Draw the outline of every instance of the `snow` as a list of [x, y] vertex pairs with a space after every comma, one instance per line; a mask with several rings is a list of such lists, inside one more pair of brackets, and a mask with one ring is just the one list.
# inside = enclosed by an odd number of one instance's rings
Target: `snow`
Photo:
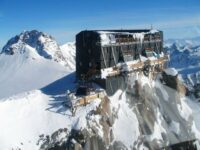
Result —
[[154, 131], [149, 137], [151, 141], [155, 140], [155, 139], [160, 140], [164, 139], [162, 137], [162, 133], [166, 133], [166, 131], [162, 125], [161, 122], [162, 124], [161, 115], [159, 111], [157, 111], [157, 120], [154, 124], [154, 130], [152, 131]]
[[[23, 54], [27, 52], [25, 51], [30, 51], [30, 48], [35, 49], [35, 50], [40, 56], [45, 58], [47, 59], [51, 59], [64, 66], [65, 66], [71, 67], [71, 68], [70, 69], [74, 69], [72, 66], [72, 64], [68, 65], [69, 61], [71, 63], [71, 60], [66, 60], [70, 58], [68, 53], [65, 58], [62, 53], [63, 49], [62, 51], [60, 47], [58, 44], [54, 39], [54, 38], [47, 34], [36, 30], [31, 30], [33, 31], [27, 31], [20, 33], [22, 34], [17, 35], [9, 40], [7, 44], [3, 47], [2, 52], [2, 54], [13, 55], [20, 54], [18, 53]], [[29, 49], [23, 48], [25, 47], [29, 47]]]
[[[139, 128], [139, 124], [135, 113], [130, 109], [128, 103], [126, 103], [126, 97], [124, 92], [123, 94], [121, 90], [118, 90], [115, 95], [114, 94], [111, 98], [110, 96], [112, 109], [116, 110], [117, 112], [117, 118], [115, 121], [113, 128], [114, 140], [123, 142], [123, 144], [125, 144], [128, 149], [131, 149], [135, 140], [136, 142], [140, 134]], [[120, 95], [122, 95], [122, 99], [120, 101], [119, 99]]]
[[179, 112], [183, 119], [184, 118], [185, 120], [189, 120], [189, 118], [192, 114], [192, 110], [191, 109], [186, 102], [186, 98], [184, 97], [182, 97], [181, 100], [181, 104], [179, 104], [177, 105]]
[[51, 60], [46, 59], [38, 55], [35, 51], [35, 50], [29, 47], [25, 47], [29, 49], [30, 50], [23, 54], [17, 54], [10, 56], [11, 55], [6, 55], [4, 54], [0, 55], [0, 90], [0, 98], [6, 97], [19, 93], [35, 89], [37, 89], [41, 88], [50, 83], [63, 77], [71, 71], [57, 63]]
[[[28, 44], [26, 44], [21, 41], [17, 41], [11, 45], [7, 44], [4, 48], [11, 47], [15, 49], [15, 53], [13, 55], [9, 55], [3, 52], [0, 56], [0, 95], [0, 99], [6, 97], [19, 93], [32, 90], [41, 88], [49, 84], [54, 81], [64, 77], [70, 72], [75, 71], [75, 47], [74, 42], [68, 43], [62, 46], [60, 52], [62, 52], [61, 57], [64, 56], [66, 61], [60, 61], [56, 58], [61, 56], [60, 54], [52, 59], [45, 58], [39, 51]], [[42, 35], [39, 38], [42, 42], [46, 41], [44, 47], [45, 45], [46, 52], [53, 51], [56, 53], [57, 49], [59, 49], [59, 46], [57, 46], [55, 41], [54, 41], [46, 35]], [[26, 32], [20, 35], [23, 40]], [[31, 36], [25, 35], [29, 38]], [[56, 59], [57, 61], [53, 60]]]
[[141, 55], [139, 56], [141, 61], [147, 61], [148, 59], [148, 58]]
[[101, 41], [101, 45], [103, 46], [111, 44], [116, 43], [116, 40], [114, 34], [123, 34], [130, 35], [135, 39], [141, 42], [142, 43], [144, 39], [145, 34], [154, 34], [160, 31], [157, 31], [159, 30], [153, 29], [148, 32], [144, 32], [136, 33], [125, 32], [121, 33], [122, 32], [116, 32], [102, 31], [98, 31], [98, 32], [100, 35]]
[[158, 91], [160, 91], [165, 101], [168, 101], [169, 100], [169, 96], [167, 92], [165, 92], [167, 91], [162, 89], [164, 89], [164, 85], [159, 82], [161, 81], [156, 80], [158, 81], [153, 82], [155, 83], [155, 87], [158, 89], [161, 89]]
[[[172, 67], [176, 68], [179, 72], [180, 75], [181, 73], [184, 77], [189, 74], [194, 74], [199, 71], [199, 65], [200, 63], [199, 58], [200, 54], [199, 47], [200, 46], [199, 37], [198, 39], [182, 40], [175, 40], [169, 41], [168, 39], [165, 43], [168, 53], [170, 53], [170, 61], [169, 66]], [[187, 42], [190, 41], [190, 44]]]
[[0, 128], [5, 130], [0, 130], [0, 149], [11, 149], [17, 147], [21, 147], [20, 143], [23, 143], [22, 149], [26, 150], [27, 149], [38, 149], [38, 146], [36, 144], [40, 134], [49, 134], [56, 130], [60, 128], [66, 128], [66, 126], [69, 126], [69, 122], [66, 116], [58, 113], [54, 113], [47, 110], [49, 107], [49, 101], [54, 99], [38, 90], [25, 93], [12, 97], [8, 99], [4, 99], [0, 104], [0, 117], [1, 121]]
[[168, 68], [163, 71], [168, 75], [175, 76], [178, 74], [178, 73], [176, 69], [174, 68]]
[[192, 131], [197, 139], [200, 140], [200, 129], [197, 129], [196, 124], [193, 120], [192, 127]]
[[91, 127], [91, 125], [94, 129], [94, 126], [97, 131], [97, 135], [103, 139], [104, 137], [103, 128], [100, 123], [100, 121], [102, 118], [102, 116], [98, 115], [92, 115], [88, 117], [87, 116], [89, 127]]
[[82, 116], [78, 118], [76, 122], [73, 126], [73, 129], [78, 130], [80, 129], [81, 130], [86, 128], [87, 126], [87, 121], [85, 117], [86, 116]]
[[75, 63], [76, 65], [75, 61], [76, 51], [75, 45], [75, 42], [69, 42], [61, 46], [60, 47], [61, 50], [63, 55], [67, 61], [67, 64], [66, 65], [71, 69], [75, 70]]
[[[78, 129], [82, 129], [87, 126], [86, 118], [91, 110], [95, 110], [100, 103], [100, 99], [93, 102], [85, 107], [78, 109], [76, 117], [72, 117], [71, 110], [63, 105], [66, 101], [66, 96], [65, 94], [67, 89], [71, 89], [75, 87], [74, 81], [75, 57], [75, 47], [74, 43], [68, 43], [62, 46], [60, 52], [57, 43], [44, 35], [41, 35], [38, 39], [41, 43], [45, 43], [44, 48], [44, 52], [56, 56], [51, 59], [43, 57], [47, 55], [39, 52], [42, 52], [28, 44], [21, 42], [14, 43], [6, 46], [10, 47], [14, 47], [16, 52], [12, 55], [6, 54], [4, 51], [0, 56], [0, 100], [0, 119], [4, 122], [0, 124], [0, 128], [5, 130], [0, 130], [0, 149], [14, 149], [18, 148], [24, 150], [30, 149], [35, 150], [39, 149], [41, 143], [39, 141], [39, 135], [50, 135], [57, 130], [61, 128], [67, 128], [69, 132], [73, 128]], [[63, 58], [63, 53], [66, 60], [66, 66], [62, 65], [63, 61], [58, 60]], [[22, 41], [25, 36], [29, 39], [29, 35], [24, 35], [26, 33], [20, 34], [20, 38]], [[63, 139], [66, 135], [63, 133], [57, 138]], [[99, 118], [95, 118], [94, 120]]]
[[123, 63], [118, 63], [117, 65], [117, 69], [116, 70], [112, 67], [107, 68], [103, 69], [101, 69], [101, 77], [102, 79], [106, 79], [110, 74], [117, 73], [117, 71], [121, 70], [119, 71], [121, 72], [132, 71], [132, 68], [129, 66], [135, 64], [139, 62], [139, 60], [133, 60], [135, 61], [130, 61]]
[[156, 29], [151, 29], [149, 32], [149, 33], [154, 34], [158, 32], [160, 32]]
[[[86, 129], [87, 127], [87, 119], [88, 121], [87, 117], [88, 113], [93, 110], [97, 110], [96, 109], [100, 104], [101, 100], [99, 99], [97, 99], [93, 101], [89, 104], [85, 106], [80, 107], [76, 108], [79, 110], [76, 110], [76, 114], [75, 118], [72, 118], [75, 120], [73, 124], [72, 122], [72, 128], [78, 130]], [[95, 119], [94, 117], [93, 119]]]
[[[96, 110], [102, 100], [97, 99], [86, 106], [78, 108], [74, 117], [72, 115], [71, 110], [63, 105], [64, 102], [66, 102], [65, 93], [55, 95], [51, 88], [47, 86], [46, 88], [40, 90], [36, 90], [23, 93], [16, 95], [12, 97], [1, 99], [0, 106], [0, 120], [2, 120], [0, 126], [1, 129], [6, 129], [0, 131], [0, 149], [10, 149], [14, 148], [19, 147], [23, 150], [32, 149], [32, 150], [39, 149], [39, 145], [36, 145], [40, 134], [49, 135], [61, 128], [66, 128], [70, 131], [72, 129], [81, 130], [87, 127], [88, 123], [88, 113], [92, 110]], [[90, 125], [95, 125], [91, 123], [95, 121], [98, 123], [100, 119], [98, 116], [93, 117], [89, 118], [90, 122], [89, 121]], [[103, 137], [102, 129], [103, 128], [99, 127], [99, 134]], [[59, 85], [55, 84], [53, 90], [54, 88], [64, 88]], [[68, 84], [73, 84], [71, 80]], [[23, 146], [19, 144], [23, 142]]]
[[175, 42], [175, 44], [179, 44], [181, 46], [187, 45], [190, 46], [195, 47], [200, 45], [199, 42], [200, 44], [200, 37], [193, 37], [195, 38], [191, 38], [179, 39], [167, 39], [165, 42], [165, 47], [167, 44], [170, 48]]
[[37, 53], [36, 54], [36, 50], [28, 45], [25, 45], [23, 49], [24, 53], [25, 52], [24, 56], [25, 55], [24, 57], [28, 58], [31, 57], [33, 59], [40, 59], [41, 56]]
[[173, 120], [170, 124], [170, 125], [169, 129], [178, 135], [179, 135], [180, 131], [180, 124], [178, 122], [174, 121]]
[[134, 39], [138, 39], [141, 43], [143, 42], [145, 33], [141, 32], [143, 33], [133, 33], [133, 37]]
[[197, 139], [200, 139], [200, 131], [199, 133], [200, 129], [200, 116], [199, 118], [200, 108], [199, 110], [200, 106], [199, 102], [195, 101], [191, 99], [185, 99], [185, 101], [187, 104], [192, 110], [192, 115], [194, 119], [194, 121], [192, 123], [192, 132], [196, 135]]
[[46, 39], [42, 36], [40, 36], [39, 39], [42, 43], [45, 43], [46, 41]]
[[141, 81], [141, 86], [144, 87], [145, 85], [149, 85], [147, 86], [152, 87], [152, 85], [148, 77], [144, 76], [141, 76], [139, 79], [140, 83]]
[[[50, 135], [55, 131], [61, 128], [66, 128], [70, 131], [72, 129], [80, 130], [91, 127], [95, 127], [98, 135], [103, 139], [103, 129], [100, 123], [101, 115], [88, 115], [91, 111], [96, 109], [102, 100], [97, 99], [86, 106], [78, 108], [75, 116], [72, 116], [71, 110], [63, 105], [66, 101], [66, 96], [65, 94], [67, 89], [73, 89], [75, 77], [72, 73], [75, 68], [75, 48], [74, 42], [61, 46], [62, 53], [68, 61], [67, 64], [69, 68], [63, 66], [52, 60], [46, 59], [39, 54], [36, 49], [28, 45], [20, 46], [20, 51], [14, 55], [9, 55], [1, 54], [0, 57], [0, 113], [0, 149], [13, 149], [20, 148], [23, 150], [29, 149], [34, 150], [39, 149], [40, 145], [36, 145], [41, 134]], [[180, 104], [172, 103], [175, 108], [166, 105], [160, 106], [163, 104], [167, 104], [174, 101], [169, 96], [163, 85], [159, 82], [150, 81], [147, 77], [141, 76], [136, 73], [133, 81], [137, 78], [140, 82], [143, 90], [147, 85], [151, 88], [159, 88], [164, 99], [162, 104], [160, 98], [153, 100], [156, 114], [153, 129], [154, 132], [150, 135], [143, 135], [152, 140], [157, 139], [161, 141], [163, 140], [162, 133], [166, 133], [163, 118], [162, 110], [164, 108], [168, 111], [167, 107], [169, 107], [172, 114], [176, 116], [180, 116], [187, 121], [193, 120], [190, 116], [194, 116], [194, 121], [191, 122], [191, 127], [192, 131], [199, 140], [200, 138], [199, 129], [200, 131], [199, 103], [194, 102], [186, 98], [181, 98]], [[131, 150], [133, 146], [143, 136], [140, 132], [139, 119], [134, 111], [135, 107], [131, 108], [127, 102], [127, 98], [124, 91], [119, 90], [111, 97], [109, 97], [111, 104], [111, 109], [113, 113], [117, 117], [112, 128], [115, 141], [120, 141]], [[169, 126], [169, 131], [170, 130], [178, 135], [185, 131], [181, 131], [182, 124], [172, 117]], [[178, 74], [174, 68], [170, 68], [165, 70], [168, 75], [174, 76]], [[109, 69], [102, 70], [102, 78], [106, 78], [107, 76], [113, 69], [109, 68]], [[118, 67], [127, 66], [127, 64], [137, 62], [129, 62], [125, 64], [118, 64]], [[106, 32], [105, 41], [112, 39]], [[63, 133], [57, 139], [63, 139], [67, 136]], [[136, 37], [142, 41], [142, 34], [137, 34]], [[140, 148], [141, 149], [146, 149], [142, 142]], [[40, 38], [40, 42], [44, 42], [45, 39]], [[179, 111], [176, 115], [174, 108]], [[121, 68], [127, 70], [130, 68]], [[191, 75], [190, 78], [193, 80]], [[148, 107], [147, 109], [152, 109]]]
[[113, 72], [113, 68], [104, 68], [106, 69], [101, 69], [101, 77], [102, 79], [106, 79], [109, 75], [109, 74]]
[[110, 33], [112, 32], [108, 32], [100, 31], [99, 34], [100, 32], [101, 43], [102, 45], [106, 45], [111, 44], [116, 42], [115, 39], [115, 37]]

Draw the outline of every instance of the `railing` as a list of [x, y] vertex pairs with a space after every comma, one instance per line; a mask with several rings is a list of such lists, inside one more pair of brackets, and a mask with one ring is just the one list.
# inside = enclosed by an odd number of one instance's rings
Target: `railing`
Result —
[[134, 44], [138, 44], [145, 43], [143, 44], [150, 43], [155, 43], [162, 42], [162, 40], [150, 40], [148, 41], [141, 41], [143, 42], [138, 41], [134, 42], [136, 41], [132, 42], [124, 42], [116, 43], [118, 42], [114, 43], [111, 43], [103, 45], [101, 46], [104, 47], [117, 46], [128, 46]]
[[[117, 76], [124, 72], [132, 72], [139, 69], [143, 69], [145, 67], [143, 66], [148, 66], [148, 65], [150, 66], [161, 65], [165, 63], [165, 62], [169, 60], [168, 55], [163, 56], [165, 57], [161, 57], [154, 60], [151, 60], [149, 59], [145, 61], [141, 61], [141, 59], [139, 62], [135, 63], [136, 62], [127, 64], [125, 63], [119, 66], [112, 67], [112, 71], [107, 72], [107, 77], [110, 77]], [[105, 68], [104, 71], [106, 70]]]

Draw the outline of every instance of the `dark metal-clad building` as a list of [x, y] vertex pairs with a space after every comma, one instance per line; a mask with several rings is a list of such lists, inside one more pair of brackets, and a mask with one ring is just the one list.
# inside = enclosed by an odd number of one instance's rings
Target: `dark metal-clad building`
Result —
[[[82, 80], [85, 76], [90, 77], [92, 73], [92, 75], [101, 76], [101, 69], [112, 67], [116, 66], [120, 62], [126, 62], [135, 60], [140, 59], [140, 56], [148, 57], [148, 56], [153, 54], [148, 52], [153, 52], [158, 55], [163, 52], [163, 32], [155, 30], [146, 29], [144, 30], [88, 30], [82, 31], [76, 35], [76, 76], [77, 80]], [[91, 70], [95, 70], [95, 72], [91, 72]], [[104, 83], [105, 86], [109, 83]], [[116, 82], [113, 79], [112, 82]]]

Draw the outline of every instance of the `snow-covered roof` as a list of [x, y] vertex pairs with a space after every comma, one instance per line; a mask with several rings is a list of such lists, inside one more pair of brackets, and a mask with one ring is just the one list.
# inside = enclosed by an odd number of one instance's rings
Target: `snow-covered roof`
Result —
[[153, 29], [151, 30], [119, 30], [103, 31], [98, 31], [96, 32], [100, 34], [101, 42], [102, 46], [104, 45], [116, 43], [116, 39], [114, 35], [115, 34], [125, 35], [129, 35], [133, 37], [135, 39], [141, 42], [142, 44], [145, 35], [148, 34], [154, 34], [160, 31], [157, 31], [159, 30]]
[[178, 72], [175, 68], [168, 68], [163, 71], [168, 75], [175, 76], [179, 73]]

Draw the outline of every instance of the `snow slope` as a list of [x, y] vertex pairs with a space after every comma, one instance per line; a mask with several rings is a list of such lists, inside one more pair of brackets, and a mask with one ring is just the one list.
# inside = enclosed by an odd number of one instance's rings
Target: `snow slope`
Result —
[[[198, 116], [195, 111], [195, 123], [192, 118], [193, 112], [192, 110], [193, 106], [187, 104], [184, 100], [179, 98], [177, 91], [165, 86], [160, 80], [152, 81], [145, 77], [139, 77], [138, 80], [141, 86], [140, 97], [136, 97], [133, 95], [127, 95], [125, 91], [120, 90], [110, 98], [110, 107], [112, 111], [112, 115], [107, 114], [107, 117], [115, 118], [113, 125], [109, 127], [110, 133], [106, 133], [101, 123], [104, 119], [107, 123], [105, 116], [104, 117], [99, 114], [94, 112], [100, 103], [99, 99], [86, 106], [77, 108], [75, 116], [73, 116], [69, 107], [65, 107], [67, 103], [65, 94], [67, 89], [73, 89], [76, 85], [73, 83], [75, 76], [74, 72], [38, 90], [34, 90], [16, 95], [8, 98], [1, 99], [0, 106], [0, 119], [1, 121], [0, 128], [5, 130], [0, 130], [0, 149], [15, 149], [20, 148], [23, 150], [35, 150], [40, 149], [45, 142], [40, 140], [42, 135], [46, 137], [47, 135], [51, 136], [56, 130], [67, 128], [67, 133], [60, 136], [66, 140], [70, 135], [71, 129], [80, 130], [86, 129], [92, 137], [93, 133], [104, 141], [105, 139], [104, 134], [111, 134], [110, 143], [106, 147], [110, 148], [115, 147], [117, 143], [119, 149], [123, 147], [131, 150], [132, 148], [141, 149], [149, 148], [154, 149], [179, 142], [193, 139], [194, 138], [200, 138], [198, 128]], [[89, 145], [87, 150], [94, 150]], [[94, 146], [98, 149], [98, 142]], [[102, 148], [104, 145], [100, 145]]]
[[[75, 48], [73, 43], [66, 44], [64, 47], [62, 45], [62, 51], [52, 37], [44, 33], [33, 30], [29, 32], [29, 31], [22, 33], [18, 36], [15, 37], [8, 41], [7, 45], [5, 45], [0, 55], [0, 98], [7, 97], [22, 92], [40, 88], [64, 76], [70, 72], [74, 71], [75, 65], [74, 57], [75, 53]], [[62, 57], [57, 57], [61, 54]], [[64, 58], [64, 62], [63, 59], [60, 58]]]
[[[98, 99], [85, 107], [82, 107], [76, 111], [76, 115], [77, 116], [73, 117], [70, 108], [66, 107], [67, 102], [66, 99], [66, 89], [73, 89], [75, 85], [73, 82], [75, 77], [74, 74], [69, 74], [64, 77], [44, 87], [39, 90], [35, 90], [23, 93], [7, 98], [1, 99], [0, 106], [0, 117], [1, 121], [0, 128], [5, 130], [0, 130], [0, 149], [7, 150], [14, 148], [15, 149], [20, 148], [23, 150], [38, 150], [44, 141], [40, 141], [41, 135], [51, 135], [55, 130], [67, 128], [67, 133], [69, 133], [72, 128], [78, 130], [82, 129], [87, 128], [87, 123], [86, 119], [90, 111], [96, 109], [100, 102]], [[63, 137], [67, 138], [68, 134]]]
[[66, 75], [69, 71], [65, 68], [60, 65], [59, 64], [49, 60], [47, 60], [41, 57], [35, 53], [36, 58], [37, 56], [37, 61], [31, 58], [21, 57], [23, 56], [19, 55], [10, 56], [2, 54], [0, 57], [0, 90], [0, 98], [7, 97], [22, 92], [40, 88]]
[[16, 149], [20, 147], [25, 150], [32, 150], [39, 149], [39, 145], [36, 145], [39, 138], [39, 135], [44, 134], [46, 135], [61, 128], [66, 128], [68, 123], [67, 117], [58, 113], [52, 113], [46, 109], [50, 108], [49, 101], [55, 99], [44, 94], [40, 90], [36, 90], [14, 96], [7, 99], [3, 99], [4, 102], [0, 102], [0, 115], [1, 123], [0, 128], [5, 130], [0, 130], [0, 149], [4, 150], [8, 150], [13, 148]]

